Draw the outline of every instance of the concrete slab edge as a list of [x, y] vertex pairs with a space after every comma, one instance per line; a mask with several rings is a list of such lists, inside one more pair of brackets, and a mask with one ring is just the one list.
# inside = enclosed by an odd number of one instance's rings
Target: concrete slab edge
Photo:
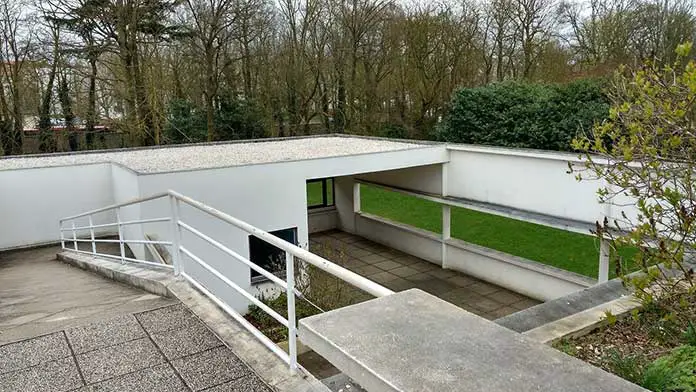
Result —
[[171, 273], [129, 263], [124, 264], [87, 255], [66, 251], [58, 254], [58, 259], [71, 265], [144, 290], [151, 293], [177, 299], [196, 315], [200, 319], [249, 367], [276, 392], [331, 392], [326, 386], [310, 374], [302, 372], [290, 373], [287, 364], [283, 362], [225, 312], [204, 295], [184, 280], [174, 277]]
[[636, 299], [632, 294], [622, 297], [549, 323], [543, 325], [525, 332], [522, 334], [543, 344], [549, 344], [564, 338], [580, 337], [589, 333], [607, 324], [606, 316], [607, 312], [619, 318], [625, 316], [633, 310], [641, 306], [640, 301]]

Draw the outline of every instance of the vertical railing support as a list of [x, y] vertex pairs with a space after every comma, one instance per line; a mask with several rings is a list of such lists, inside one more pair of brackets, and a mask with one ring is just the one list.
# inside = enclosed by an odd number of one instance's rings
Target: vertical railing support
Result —
[[181, 228], [179, 224], [179, 200], [175, 196], [169, 195], [170, 205], [171, 226], [172, 236], [172, 250], [171, 248], [172, 263], [174, 267], [175, 275], [179, 275], [182, 271], [181, 254]]
[[608, 281], [609, 275], [610, 248], [609, 240], [605, 238], [601, 238], [600, 243], [599, 267], [598, 276], [598, 283], [602, 283]]
[[298, 368], [297, 363], [297, 339], [296, 326], [295, 303], [295, 287], [294, 264], [294, 256], [289, 252], [285, 252], [286, 258], [286, 276], [287, 290], [286, 294], [287, 298], [288, 330], [289, 364], [291, 372], [295, 372]]
[[74, 219], [72, 222], [72, 229], [74, 248], [76, 250], [78, 250], [78, 244], [76, 234], [76, 227]]
[[65, 237], [63, 229], [63, 221], [61, 220], [60, 219], [59, 224], [60, 238], [61, 244], [61, 248], [64, 249], [65, 249]]
[[92, 215], [89, 215], [88, 217], [90, 229], [91, 242], [92, 248], [92, 253], [95, 254], [97, 253], [96, 249], [95, 234], [94, 230], [93, 223]]
[[120, 208], [116, 208], [116, 216], [117, 224], [119, 239], [120, 253], [121, 259], [121, 263], [125, 263], [125, 248], [122, 229], [121, 221], [120, 216]]
[[451, 237], [451, 206], [443, 204], [442, 207], [442, 249], [441, 247], [442, 268], [447, 268], [447, 242]]

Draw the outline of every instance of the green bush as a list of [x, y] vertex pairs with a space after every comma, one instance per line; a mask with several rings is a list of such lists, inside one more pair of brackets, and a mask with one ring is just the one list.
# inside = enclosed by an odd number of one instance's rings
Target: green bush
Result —
[[512, 82], [504, 82], [481, 87], [460, 89], [455, 95], [450, 109], [437, 130], [437, 137], [440, 141], [565, 151], [571, 151], [571, 141], [581, 132], [590, 132], [594, 123], [607, 117], [609, 112], [609, 102], [603, 91], [603, 81], [594, 79], [584, 79], [560, 85]]
[[646, 368], [643, 377], [642, 386], [654, 392], [692, 392], [696, 391], [696, 347], [687, 345], [676, 348], [668, 355], [657, 359]]

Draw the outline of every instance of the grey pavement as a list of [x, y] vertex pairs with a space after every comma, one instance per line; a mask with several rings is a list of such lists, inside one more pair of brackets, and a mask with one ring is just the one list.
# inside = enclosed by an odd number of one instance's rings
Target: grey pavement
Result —
[[43, 335], [76, 325], [88, 323], [104, 318], [105, 313], [111, 316], [123, 315], [171, 304], [172, 300], [153, 295], [62, 263], [55, 259], [60, 247], [45, 247], [0, 253], [0, 344], [34, 336]]
[[491, 320], [506, 316], [539, 304], [540, 302], [522, 295], [453, 270], [443, 269], [432, 263], [349, 233], [338, 231], [331, 231], [310, 235], [310, 248], [318, 254], [327, 253], [332, 261], [385, 286], [397, 292], [413, 288], [418, 288], [475, 314]]
[[183, 391], [215, 391], [270, 392], [270, 388], [194, 315], [180, 303], [148, 311], [118, 316], [0, 346], [0, 392], [69, 391], [89, 392], [106, 391], [156, 392]]

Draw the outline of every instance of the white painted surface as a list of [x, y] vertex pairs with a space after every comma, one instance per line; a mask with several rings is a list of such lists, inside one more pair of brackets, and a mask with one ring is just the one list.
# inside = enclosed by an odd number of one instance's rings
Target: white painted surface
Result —
[[[60, 218], [104, 206], [113, 203], [110, 164], [99, 164], [54, 168], [39, 168], [35, 169], [0, 171], [0, 249], [5, 249], [59, 241], [58, 222]], [[110, 214], [101, 214], [93, 218], [96, 225], [114, 221]], [[89, 237], [89, 230], [77, 234]], [[87, 217], [83, 223], [87, 225]], [[101, 229], [97, 234], [104, 233]]]
[[[116, 165], [112, 165], [111, 170], [111, 177], [114, 203], [123, 203], [137, 198], [141, 196], [139, 190], [138, 175], [132, 171]], [[124, 240], [145, 240], [144, 232], [147, 228], [139, 224], [137, 225], [126, 225], [121, 228]], [[141, 203], [129, 206], [119, 209], [119, 216], [121, 221], [132, 221], [141, 219]], [[146, 258], [145, 245], [125, 242], [131, 250], [136, 258], [139, 259], [151, 261], [151, 258]]]
[[[546, 301], [560, 297], [590, 286], [594, 280], [562, 270], [455, 239], [446, 240], [447, 268], [459, 271], [480, 279], [539, 300]], [[437, 234], [394, 222], [368, 214], [362, 213], [357, 218], [357, 230], [356, 234], [377, 242], [440, 265], [442, 241]]]
[[308, 232], [309, 234], [336, 229], [338, 226], [338, 213], [335, 207], [329, 207], [327, 208], [321, 208], [308, 210]]
[[382, 184], [406, 189], [437, 194], [440, 194], [442, 187], [442, 164], [437, 164], [396, 170], [368, 173], [357, 176], [358, 179]]

